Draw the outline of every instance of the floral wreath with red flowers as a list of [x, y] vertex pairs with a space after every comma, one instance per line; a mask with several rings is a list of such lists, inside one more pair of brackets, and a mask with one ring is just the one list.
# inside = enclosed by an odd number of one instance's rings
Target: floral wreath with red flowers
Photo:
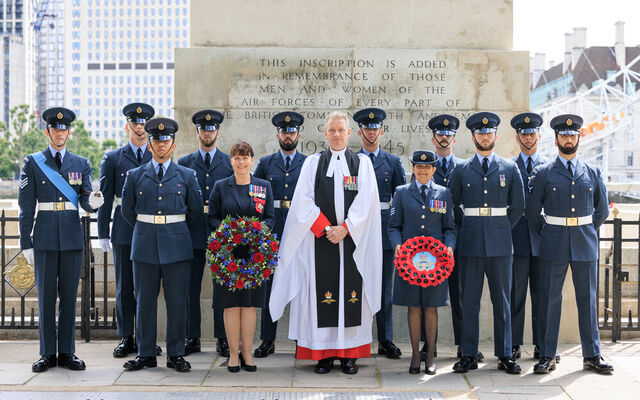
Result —
[[[234, 218], [227, 216], [216, 230], [210, 234], [206, 255], [211, 271], [212, 278], [219, 284], [226, 287], [231, 291], [246, 289], [253, 289], [260, 286], [272, 276], [277, 266], [277, 260], [278, 242], [275, 235], [269, 227], [259, 221], [257, 217], [245, 218]], [[241, 246], [248, 257], [237, 257], [234, 250], [238, 250]]]
[[450, 275], [454, 267], [454, 260], [453, 255], [449, 254], [447, 246], [439, 240], [432, 237], [419, 236], [407, 240], [400, 247], [395, 257], [394, 263], [400, 277], [411, 284], [423, 287], [436, 286], [445, 281]]

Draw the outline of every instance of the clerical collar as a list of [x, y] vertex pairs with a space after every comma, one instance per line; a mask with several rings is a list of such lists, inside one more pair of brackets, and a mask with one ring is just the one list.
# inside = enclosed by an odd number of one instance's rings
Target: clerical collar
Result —
[[350, 173], [345, 154], [346, 150], [346, 146], [345, 148], [339, 151], [330, 149], [331, 153], [331, 159], [329, 165], [327, 169], [326, 177], [333, 177], [335, 172], [341, 173], [342, 176], [350, 176]]

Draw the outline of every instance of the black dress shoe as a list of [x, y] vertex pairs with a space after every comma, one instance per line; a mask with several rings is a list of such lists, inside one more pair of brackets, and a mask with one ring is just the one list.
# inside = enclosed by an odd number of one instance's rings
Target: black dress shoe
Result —
[[506, 373], [511, 374], [519, 374], [521, 371], [521, 367], [510, 357], [503, 357], [498, 359], [498, 369], [500, 370], [504, 370]]
[[185, 346], [184, 350], [185, 356], [195, 353], [201, 352], [201, 346], [200, 339], [198, 338], [186, 338], [185, 341]]
[[266, 340], [260, 344], [260, 345], [254, 352], [254, 357], [259, 358], [264, 358], [268, 356], [269, 354], [273, 354], [275, 350], [275, 345], [274, 341]]
[[512, 359], [515, 360], [521, 358], [521, 352], [519, 344], [514, 346], [512, 346]]
[[541, 358], [540, 351], [538, 345], [535, 345], [534, 347], [533, 358], [537, 360], [539, 360]]
[[[419, 360], [415, 360], [415, 362], [412, 356], [412, 358], [409, 369], [409, 374], [413, 374], [411, 375], [417, 374], [420, 372], [421, 364], [421, 354], [419, 357]], [[416, 365], [417, 363], [417, 366], [413, 366]]]
[[242, 355], [242, 353], [239, 354], [239, 359], [241, 367], [246, 371], [249, 372], [256, 372], [257, 370], [257, 366], [255, 365], [250, 365], [246, 363]]
[[139, 370], [145, 367], [150, 368], [157, 367], [157, 360], [155, 356], [149, 357], [145, 357], [137, 356], [135, 359], [127, 361], [123, 365], [126, 371], [134, 371]]
[[176, 370], [178, 372], [186, 372], [190, 370], [191, 366], [189, 362], [185, 360], [182, 356], [170, 356], [167, 358], [167, 362], [166, 364], [167, 368], [171, 368]]
[[76, 357], [75, 354], [71, 354], [59, 353], [58, 356], [58, 366], [64, 367], [70, 370], [85, 370], [86, 366], [84, 362]]
[[57, 359], [54, 353], [53, 355], [43, 356], [38, 360], [32, 364], [32, 372], [43, 372], [48, 370], [48, 369], [57, 365]]
[[340, 359], [342, 372], [346, 374], [357, 374], [358, 370], [358, 366], [356, 364], [356, 360], [358, 359], [352, 358], [342, 358]]
[[122, 337], [119, 343], [113, 351], [113, 357], [118, 358], [122, 358], [127, 356], [128, 354], [138, 352], [136, 347], [135, 342], [132, 336], [126, 336]]
[[536, 374], [547, 374], [552, 371], [556, 369], [556, 362], [555, 358], [543, 357], [541, 357], [541, 358], [535, 366], [534, 364], [533, 372]]
[[560, 363], [561, 359], [562, 358], [558, 355], [555, 356], [556, 363]]
[[478, 368], [478, 360], [473, 357], [463, 356], [460, 360], [454, 364], [453, 368], [454, 372], [465, 373], [470, 370], [474, 370]]
[[160, 346], [156, 345], [156, 352], [155, 350], [156, 356], [160, 356], [162, 353], [162, 348]]
[[428, 375], [435, 375], [436, 373], [436, 367], [435, 362], [430, 366], [425, 365], [425, 373]]
[[378, 355], [386, 355], [387, 358], [394, 359], [399, 359], [401, 355], [401, 351], [393, 342], [389, 341], [379, 342]]
[[477, 358], [478, 362], [484, 362], [485, 357], [484, 356], [482, 352], [478, 351], [477, 354]]
[[583, 360], [583, 369], [588, 370], [592, 370], [598, 373], [603, 374], [611, 374], [614, 370], [613, 366], [605, 362], [601, 356], [595, 356], [597, 357], [585, 358]]
[[333, 367], [334, 358], [327, 358], [325, 359], [319, 360], [315, 367], [315, 373], [320, 374], [326, 374], [330, 372]]
[[223, 357], [229, 357], [230, 353], [228, 342], [226, 338], [218, 338], [216, 346], [216, 350], [219, 355]]

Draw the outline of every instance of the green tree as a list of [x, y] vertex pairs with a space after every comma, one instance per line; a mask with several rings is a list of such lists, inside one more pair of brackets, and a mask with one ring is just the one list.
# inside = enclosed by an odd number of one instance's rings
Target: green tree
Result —
[[71, 136], [67, 143], [67, 148], [73, 153], [88, 158], [89, 161], [92, 168], [92, 177], [99, 177], [100, 163], [102, 158], [103, 152], [99, 143], [95, 140], [91, 138], [90, 133], [85, 127], [84, 122], [80, 120], [72, 121], [71, 128]]
[[16, 174], [16, 170], [18, 169], [18, 161], [12, 153], [10, 137], [6, 124], [2, 121], [0, 121], [0, 178], [14, 178]]
[[116, 141], [112, 139], [107, 139], [103, 140], [101, 146], [103, 154], [104, 153], [113, 150], [118, 147], [118, 145]]
[[[23, 160], [26, 155], [42, 150], [47, 146], [48, 142], [46, 136], [38, 126], [36, 114], [30, 113], [28, 105], [24, 104], [13, 107], [10, 112], [11, 129], [7, 131], [6, 126], [3, 135], [5, 142], [0, 142], [1, 152], [6, 152], [11, 160], [10, 166], [3, 160], [0, 169], [0, 175], [11, 178], [16, 177], [22, 167]], [[8, 171], [8, 175], [4, 175]]]

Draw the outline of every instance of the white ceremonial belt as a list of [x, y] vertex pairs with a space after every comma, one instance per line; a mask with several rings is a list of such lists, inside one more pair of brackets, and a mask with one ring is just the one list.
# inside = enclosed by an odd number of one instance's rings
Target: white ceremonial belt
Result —
[[290, 208], [291, 202], [290, 200], [274, 200], [274, 208]]
[[386, 210], [391, 208], [391, 202], [380, 202], [380, 209], [382, 210]]
[[116, 207], [121, 205], [122, 201], [123, 200], [119, 197], [115, 196], [114, 199], [113, 203], [113, 207]]
[[547, 215], [545, 222], [550, 225], [569, 226], [578, 226], [591, 224], [593, 221], [592, 215], [583, 216], [581, 217], [558, 217]]
[[38, 211], [58, 211], [73, 210], [77, 210], [76, 206], [70, 202], [45, 202], [41, 203], [38, 203]]
[[499, 216], [507, 216], [507, 207], [484, 207], [480, 208], [464, 208], [464, 216], [480, 216], [484, 217]]
[[171, 215], [158, 215], [142, 214], [138, 214], [136, 220], [142, 222], [152, 224], [166, 224], [182, 222], [186, 221], [186, 217], [185, 214]]

